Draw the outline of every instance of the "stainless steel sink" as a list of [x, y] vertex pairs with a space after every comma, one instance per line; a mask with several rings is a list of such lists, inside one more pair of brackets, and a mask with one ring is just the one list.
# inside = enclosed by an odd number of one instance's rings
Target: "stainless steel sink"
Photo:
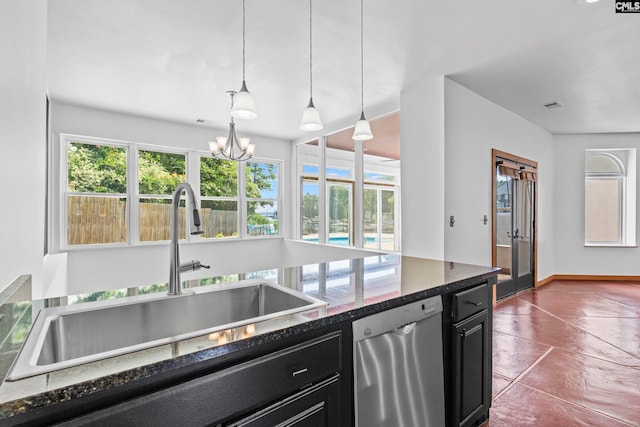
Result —
[[232, 284], [207, 286], [185, 290], [184, 294], [176, 296], [158, 295], [147, 295], [68, 306], [47, 308], [40, 311], [26, 340], [7, 377], [11, 381], [127, 353], [275, 318], [320, 308], [327, 303], [297, 291], [260, 280], [249, 280]]

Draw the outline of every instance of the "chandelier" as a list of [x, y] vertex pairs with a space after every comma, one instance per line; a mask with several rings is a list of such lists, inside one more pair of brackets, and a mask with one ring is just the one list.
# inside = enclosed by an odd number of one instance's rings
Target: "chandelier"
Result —
[[[229, 132], [227, 137], [221, 136], [216, 137], [216, 141], [210, 141], [209, 144], [211, 155], [216, 158], [223, 160], [241, 161], [250, 159], [253, 155], [255, 148], [255, 144], [250, 143], [250, 138], [245, 137], [239, 138], [236, 136], [234, 117], [231, 113], [229, 127]], [[234, 102], [234, 96], [238, 93], [234, 91], [227, 91], [231, 98], [231, 109], [233, 112]]]

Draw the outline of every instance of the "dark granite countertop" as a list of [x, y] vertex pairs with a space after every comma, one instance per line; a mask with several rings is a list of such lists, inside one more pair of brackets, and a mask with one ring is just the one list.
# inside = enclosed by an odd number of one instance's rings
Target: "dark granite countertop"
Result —
[[496, 274], [499, 269], [444, 261], [440, 261], [390, 254], [263, 271], [185, 282], [184, 287], [210, 285], [221, 282], [257, 278], [266, 279], [326, 301], [327, 307], [308, 313], [261, 322], [249, 331], [245, 329], [216, 337], [205, 336], [156, 347], [16, 381], [4, 381], [9, 368], [24, 341], [39, 308], [147, 293], [166, 291], [166, 286], [155, 286], [106, 291], [83, 295], [63, 296], [46, 300], [24, 300], [9, 298], [0, 307], [0, 377], [4, 380], [0, 386], [0, 425], [5, 418], [113, 388], [135, 381], [150, 381], [154, 376], [189, 366], [317, 328], [350, 320], [427, 297], [447, 293]]

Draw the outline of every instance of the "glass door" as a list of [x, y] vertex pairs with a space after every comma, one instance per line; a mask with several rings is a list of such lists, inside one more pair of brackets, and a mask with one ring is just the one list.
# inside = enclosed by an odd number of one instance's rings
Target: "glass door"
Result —
[[496, 298], [501, 298], [533, 286], [534, 278], [534, 222], [535, 172], [531, 169], [519, 164], [503, 161], [498, 161], [496, 167], [495, 211], [494, 216], [496, 234], [495, 239], [495, 266], [503, 268], [498, 277], [498, 284], [496, 288]]
[[373, 186], [367, 186], [364, 190], [363, 218], [364, 236], [364, 248], [392, 251], [396, 250], [395, 241], [396, 230], [395, 211], [395, 189], [387, 187]]
[[516, 292], [533, 286], [533, 202], [535, 186], [535, 182], [521, 179], [516, 182], [516, 200], [513, 221], [514, 225], [512, 238], [514, 249], [514, 274], [512, 275], [515, 281]]
[[502, 268], [501, 272], [498, 276], [498, 282], [502, 284], [512, 278], [512, 237], [511, 239], [513, 210], [512, 206], [513, 198], [513, 183], [515, 176], [510, 176], [509, 171], [498, 167], [496, 175], [496, 206], [494, 214], [494, 220], [496, 223], [495, 249], [496, 259], [494, 266]]
[[353, 246], [352, 235], [352, 189], [353, 185], [351, 183], [335, 182], [331, 181], [327, 183], [327, 194], [328, 200], [327, 204], [328, 236], [328, 243], [350, 246]]
[[301, 211], [301, 235], [302, 239], [307, 241], [318, 242], [319, 237], [318, 234], [319, 229], [318, 218], [319, 203], [318, 194], [319, 194], [318, 187], [319, 185], [317, 180], [309, 180], [303, 179], [302, 184]]

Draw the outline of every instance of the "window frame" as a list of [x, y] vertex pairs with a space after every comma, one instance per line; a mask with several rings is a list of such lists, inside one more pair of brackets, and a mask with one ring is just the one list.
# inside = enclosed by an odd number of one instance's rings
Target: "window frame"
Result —
[[[60, 184], [58, 197], [59, 203], [59, 227], [58, 246], [62, 250], [68, 251], [83, 248], [91, 249], [95, 248], [112, 247], [127, 247], [133, 232], [131, 225], [132, 220], [131, 209], [133, 201], [131, 197], [131, 187], [132, 177], [130, 172], [131, 168], [132, 152], [131, 147], [125, 142], [91, 137], [87, 137], [65, 134], [61, 134], [59, 147], [60, 149], [60, 165], [59, 178]], [[74, 142], [89, 145], [101, 145], [121, 148], [125, 148], [126, 152], [127, 165], [126, 174], [126, 193], [102, 193], [72, 192], [68, 191], [68, 144]], [[68, 242], [68, 196], [74, 194], [93, 196], [101, 196], [125, 198], [127, 200], [125, 213], [126, 233], [126, 238], [124, 242], [103, 243], [76, 245], [70, 245]]]
[[[185, 181], [190, 183], [200, 202], [204, 199], [200, 194], [200, 158], [209, 157], [210, 153], [201, 150], [88, 136], [64, 133], [60, 133], [57, 146], [59, 153], [52, 152], [52, 173], [59, 176], [53, 181], [58, 183], [50, 187], [52, 214], [47, 220], [50, 225], [52, 242], [51, 248], [58, 252], [94, 249], [166, 245], [169, 240], [156, 240], [144, 241], [140, 240], [140, 211], [139, 207], [140, 199], [149, 198], [167, 199], [164, 195], [141, 195], [138, 182], [139, 152], [144, 151], [183, 155], [185, 159]], [[89, 195], [126, 198], [126, 241], [122, 242], [72, 245], [68, 244], [67, 235], [69, 229], [67, 198], [69, 194], [90, 194], [85, 192], [68, 192], [68, 164], [67, 147], [70, 142], [77, 142], [82, 144], [112, 146], [126, 149], [127, 168], [126, 173], [126, 193], [93, 193]], [[238, 202], [238, 236], [223, 238], [204, 238], [188, 234], [179, 241], [188, 243], [249, 239], [282, 238], [282, 227], [280, 226], [275, 234], [259, 236], [248, 236], [247, 225], [246, 195], [244, 174], [246, 162], [238, 162], [237, 197], [224, 199]], [[284, 160], [254, 157], [250, 160], [255, 163], [269, 163], [277, 165], [277, 196], [274, 200], [279, 211], [284, 206], [282, 186]], [[283, 216], [278, 212], [279, 221]]]
[[[135, 179], [135, 188], [132, 196], [136, 205], [131, 207], [131, 229], [136, 231], [134, 236], [132, 234], [131, 245], [163, 244], [171, 240], [152, 240], [144, 241], [140, 239], [140, 199], [151, 199], [172, 200], [172, 194], [167, 195], [153, 194], [141, 194], [139, 182], [139, 161], [140, 151], [182, 155], [185, 159], [185, 181], [189, 182], [190, 158], [189, 153], [187, 150], [170, 147], [157, 146], [146, 144], [131, 143], [134, 144], [135, 158], [135, 170], [132, 171]], [[199, 236], [194, 237], [185, 232], [186, 239], [179, 238], [180, 241], [191, 241], [198, 240]], [[186, 201], [184, 193], [181, 197], [181, 201]]]
[[197, 191], [201, 206], [203, 200], [218, 202], [235, 202], [236, 204], [237, 219], [236, 224], [237, 232], [236, 236], [216, 237], [202, 237], [202, 241], [218, 241], [237, 240], [242, 238], [242, 216], [244, 211], [241, 205], [241, 194], [244, 187], [244, 180], [241, 181], [242, 171], [244, 171], [244, 162], [237, 162], [238, 165], [236, 173], [238, 174], [236, 178], [236, 196], [203, 196], [200, 190], [202, 158], [212, 159], [211, 154], [202, 152], [203, 153], [199, 153], [198, 160], [197, 174], [198, 192]]
[[[635, 161], [636, 149], [617, 149], [587, 149], [586, 152], [595, 152], [590, 157], [601, 156], [608, 157], [616, 166], [619, 172], [595, 172], [587, 170], [587, 163], [589, 158], [585, 156], [584, 183], [584, 195], [585, 199], [584, 208], [584, 247], [637, 247], [635, 235], [635, 193], [634, 191], [635, 185], [630, 186], [629, 180], [635, 180]], [[587, 188], [587, 182], [592, 180], [597, 181], [611, 180], [618, 182], [618, 237], [616, 241], [591, 241], [587, 240], [586, 220], [588, 205], [586, 200]], [[621, 158], [618, 152], [625, 153]], [[629, 208], [632, 208], [633, 212], [629, 212]]]
[[[240, 189], [242, 192], [242, 200], [244, 212], [244, 222], [242, 230], [243, 230], [245, 234], [244, 238], [249, 239], [261, 238], [279, 236], [281, 235], [281, 227], [280, 220], [281, 216], [280, 211], [281, 207], [282, 182], [282, 162], [271, 160], [252, 158], [242, 163], [242, 172], [239, 172], [242, 178], [242, 185]], [[246, 193], [246, 167], [248, 163], [267, 164], [272, 164], [277, 166], [276, 188], [277, 194], [275, 199], [262, 197], [258, 198], [248, 197]], [[278, 222], [278, 228], [275, 234], [259, 235], [250, 235], [248, 228], [248, 206], [249, 202], [263, 202], [263, 201], [275, 203]], [[240, 178], [239, 180], [239, 187], [240, 185]]]

